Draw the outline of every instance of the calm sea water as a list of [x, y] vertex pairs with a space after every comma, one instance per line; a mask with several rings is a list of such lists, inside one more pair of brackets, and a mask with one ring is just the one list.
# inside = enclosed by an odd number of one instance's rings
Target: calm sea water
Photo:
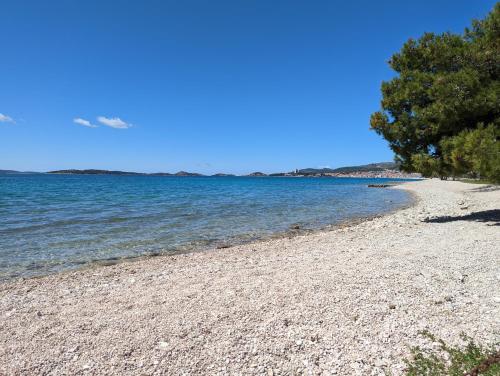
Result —
[[382, 213], [407, 204], [410, 198], [403, 190], [367, 189], [367, 184], [374, 182], [381, 183], [384, 179], [319, 178], [172, 177], [81, 175], [0, 175], [0, 279], [45, 274], [76, 267], [89, 262], [157, 253], [182, 251], [202, 248], [221, 243], [243, 242], [287, 231], [294, 224], [306, 229], [315, 229], [347, 219]]

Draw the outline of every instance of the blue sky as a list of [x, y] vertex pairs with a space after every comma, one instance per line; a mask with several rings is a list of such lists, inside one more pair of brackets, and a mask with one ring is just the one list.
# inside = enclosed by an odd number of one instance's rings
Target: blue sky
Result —
[[487, 0], [381, 1], [271, 1], [267, 0], [145, 1], [37, 1], [5, 0], [0, 3], [0, 47], [0, 169], [10, 169], [42, 171], [69, 168], [99, 168], [150, 172], [187, 170], [208, 173], [222, 172], [245, 173], [254, 171], [275, 172], [307, 167], [352, 165], [392, 159], [392, 154], [382, 139], [369, 129], [369, 114], [379, 108], [381, 81], [393, 77], [386, 60], [410, 37], [417, 37], [425, 31], [460, 33], [472, 18], [483, 18], [496, 2]]

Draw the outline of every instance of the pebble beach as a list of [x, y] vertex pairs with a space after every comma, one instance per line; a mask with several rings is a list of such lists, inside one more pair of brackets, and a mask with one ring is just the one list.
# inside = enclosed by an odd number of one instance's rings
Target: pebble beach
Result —
[[418, 332], [426, 330], [451, 343], [460, 343], [460, 334], [465, 333], [484, 345], [498, 343], [500, 336], [500, 187], [432, 179], [405, 183], [388, 189], [406, 189], [416, 197], [413, 205], [390, 214], [327, 230], [202, 252], [149, 258], [107, 266], [98, 266], [41, 277], [11, 280], [0, 284], [0, 375], [386, 375], [402, 375], [411, 347], [427, 343]]

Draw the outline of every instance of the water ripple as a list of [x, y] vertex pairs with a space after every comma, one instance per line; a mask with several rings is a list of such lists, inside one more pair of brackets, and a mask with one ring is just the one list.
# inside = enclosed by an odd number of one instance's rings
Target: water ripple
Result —
[[410, 198], [402, 190], [367, 189], [367, 184], [373, 183], [374, 179], [242, 178], [198, 178], [176, 177], [53, 175], [36, 175], [0, 176], [0, 279], [49, 273], [72, 268], [97, 260], [113, 260], [142, 255], [183, 251], [212, 246], [221, 242], [246, 242], [286, 231], [293, 225], [300, 224], [302, 228], [315, 229], [350, 218], [377, 214], [406, 204]]

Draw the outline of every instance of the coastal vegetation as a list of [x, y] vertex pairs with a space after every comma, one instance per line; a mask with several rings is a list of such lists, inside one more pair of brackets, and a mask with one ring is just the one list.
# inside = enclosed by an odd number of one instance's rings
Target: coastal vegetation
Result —
[[412, 359], [407, 361], [407, 376], [441, 376], [445, 375], [454, 376], [461, 376], [465, 375], [472, 376], [482, 375], [487, 376], [500, 375], [500, 351], [494, 347], [485, 347], [475, 343], [473, 340], [465, 335], [461, 335], [465, 343], [465, 347], [451, 346], [441, 339], [436, 338], [433, 334], [425, 330], [421, 334], [429, 341], [430, 347], [425, 349], [418, 347], [412, 348]]
[[424, 176], [481, 178], [500, 183], [500, 83], [498, 79], [500, 71], [500, 3], [497, 3], [485, 19], [472, 21], [472, 27], [459, 35], [448, 32], [442, 34], [426, 33], [417, 40], [411, 39], [406, 42], [400, 51], [391, 57], [389, 64], [398, 76], [382, 84], [382, 95], [381, 110], [372, 114], [370, 122], [372, 129], [387, 140], [403, 170], [421, 172]]

